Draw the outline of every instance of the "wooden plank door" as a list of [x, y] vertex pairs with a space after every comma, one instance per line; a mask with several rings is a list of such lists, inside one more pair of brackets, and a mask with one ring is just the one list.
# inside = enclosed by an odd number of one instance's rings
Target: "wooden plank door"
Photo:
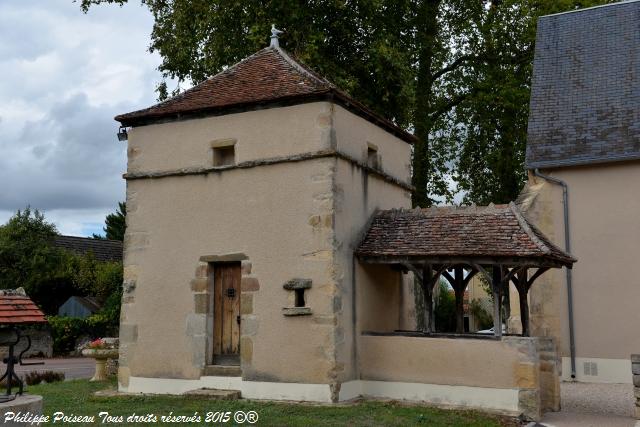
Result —
[[229, 365], [239, 365], [240, 315], [240, 287], [241, 271], [239, 262], [230, 262], [228, 263], [215, 263], [213, 267], [214, 271], [214, 339], [213, 359], [214, 364]]

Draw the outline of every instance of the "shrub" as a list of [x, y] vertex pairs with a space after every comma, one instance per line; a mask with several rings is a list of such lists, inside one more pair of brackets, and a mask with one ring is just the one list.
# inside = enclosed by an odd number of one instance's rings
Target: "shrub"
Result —
[[39, 384], [44, 381], [44, 382], [51, 383], [65, 380], [65, 374], [60, 372], [51, 371], [37, 372], [34, 371], [26, 374], [24, 378], [27, 385], [35, 385]]
[[62, 381], [65, 379], [65, 374], [61, 372], [49, 371], [47, 371], [42, 373], [41, 377], [46, 383], [50, 383]]
[[89, 336], [93, 339], [108, 335], [108, 333], [113, 333], [113, 329], [107, 317], [100, 314], [96, 314], [87, 318], [78, 318], [54, 316], [48, 317], [50, 327], [53, 340], [53, 353], [59, 355], [65, 355], [75, 350], [75, 346], [78, 339], [83, 336]]

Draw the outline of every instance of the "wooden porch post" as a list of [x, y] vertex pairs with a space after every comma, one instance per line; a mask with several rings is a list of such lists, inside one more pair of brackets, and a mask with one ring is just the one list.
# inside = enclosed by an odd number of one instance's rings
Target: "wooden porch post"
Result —
[[454, 269], [454, 283], [452, 284], [454, 288], [456, 308], [456, 333], [464, 333], [464, 298], [465, 284], [463, 275], [464, 273], [462, 266], [456, 266]]
[[503, 301], [504, 315], [506, 327], [506, 331], [509, 332], [508, 325], [509, 318], [511, 317], [510, 294], [510, 280], [504, 280], [504, 274], [509, 272], [508, 271], [503, 271], [502, 281], [504, 281], [503, 286], [503, 295], [502, 297]]
[[522, 330], [522, 335], [528, 337], [526, 336], [530, 336], [530, 330], [529, 309], [527, 295], [528, 295], [527, 278], [527, 269], [523, 269], [521, 272], [517, 273], [515, 282], [519, 297], [520, 316], [521, 320]]
[[422, 285], [424, 300], [424, 332], [431, 333], [435, 331], [435, 317], [433, 309], [433, 285], [432, 281], [433, 273], [432, 265], [424, 265], [422, 275]]
[[494, 304], [493, 303], [494, 309], [493, 321], [494, 323], [494, 335], [497, 337], [502, 337], [502, 330], [501, 307], [501, 296], [503, 288], [502, 283], [502, 266], [495, 264], [497, 265], [493, 265], [492, 272], [492, 289]]

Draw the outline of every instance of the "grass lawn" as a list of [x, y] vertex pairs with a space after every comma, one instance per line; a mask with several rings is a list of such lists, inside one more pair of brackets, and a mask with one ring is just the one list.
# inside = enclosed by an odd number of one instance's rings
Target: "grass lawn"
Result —
[[[53, 416], [54, 412], [62, 411], [66, 416], [73, 415], [95, 416], [95, 424], [101, 424], [99, 413], [104, 411], [114, 416], [120, 416], [139, 415], [155, 414], [158, 418], [156, 425], [177, 425], [181, 423], [163, 423], [160, 419], [160, 415], [199, 415], [204, 418], [200, 423], [192, 422], [182, 425], [238, 425], [233, 420], [234, 411], [256, 411], [260, 417], [255, 425], [264, 426], [462, 426], [518, 426], [514, 419], [487, 415], [478, 412], [445, 410], [421, 406], [411, 406], [390, 402], [366, 402], [338, 406], [264, 402], [243, 400], [233, 401], [206, 400], [192, 397], [158, 396], [135, 396], [95, 397], [92, 392], [108, 388], [115, 389], [115, 383], [91, 383], [86, 380], [74, 380], [28, 387], [28, 392], [44, 396], [44, 415]], [[225, 423], [204, 421], [207, 412], [224, 412], [231, 411], [230, 420]], [[117, 421], [107, 425], [146, 425], [143, 423], [122, 423]], [[77, 422], [69, 425], [89, 425], [90, 423]], [[63, 424], [60, 420], [55, 424]]]

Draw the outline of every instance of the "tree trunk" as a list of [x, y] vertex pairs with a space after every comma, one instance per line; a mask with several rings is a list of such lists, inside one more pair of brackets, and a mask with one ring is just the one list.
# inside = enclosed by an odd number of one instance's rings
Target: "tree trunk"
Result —
[[431, 166], [430, 162], [429, 137], [432, 125], [430, 115], [432, 108], [431, 100], [432, 96], [433, 76], [433, 64], [434, 48], [438, 32], [438, 11], [441, 0], [424, 0], [419, 6], [417, 13], [418, 21], [416, 27], [417, 31], [416, 42], [418, 46], [418, 65], [416, 85], [416, 105], [414, 121], [415, 131], [418, 141], [414, 146], [413, 169], [413, 175], [412, 182], [415, 188], [413, 196], [413, 205], [423, 207], [432, 206], [428, 188]]

